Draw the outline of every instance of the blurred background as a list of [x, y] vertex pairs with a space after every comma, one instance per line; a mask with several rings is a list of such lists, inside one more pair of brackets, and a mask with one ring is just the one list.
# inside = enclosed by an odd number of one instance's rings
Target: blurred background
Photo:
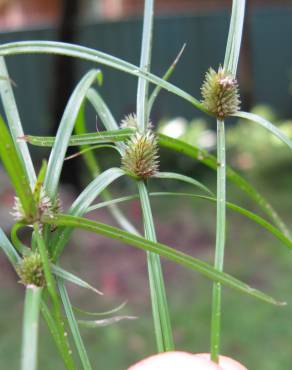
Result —
[[[251, 370], [277, 370], [291, 367], [291, 350], [292, 332], [289, 324], [292, 318], [291, 275], [292, 257], [290, 252], [266, 232], [241, 216], [228, 212], [226, 259], [226, 271], [280, 299], [287, 300], [288, 306], [281, 308], [267, 305], [224, 288], [222, 352], [241, 360]], [[105, 293], [102, 298], [69, 286], [73, 303], [78, 307], [93, 311], [107, 311], [127, 300], [127, 304], [118, 314], [138, 316], [136, 321], [124, 321], [110, 326], [82, 330], [95, 369], [122, 370], [133, 362], [155, 351], [155, 344], [152, 325], [144, 253], [107, 239], [77, 231], [63, 256], [62, 265], [87, 280]], [[98, 49], [138, 65], [142, 28], [143, 0], [0, 0], [0, 31], [1, 43], [29, 40], [56, 40], [76, 43]], [[292, 31], [292, 1], [248, 0], [239, 71], [239, 83], [243, 109], [258, 113], [271, 121], [292, 138], [292, 50], [290, 39]], [[156, 0], [156, 14], [154, 33], [152, 72], [161, 77], [186, 42], [186, 48], [170, 81], [198, 98], [205, 71], [211, 66], [216, 69], [223, 61], [230, 16], [231, 0]], [[27, 55], [6, 58], [23, 125], [26, 134], [49, 135], [55, 133], [68, 98], [81, 76], [96, 65], [63, 57]], [[239, 120], [229, 120], [227, 129], [228, 163], [241, 173], [268, 199], [291, 228], [292, 224], [291, 207], [292, 169], [291, 152], [254, 124]], [[208, 351], [210, 322], [211, 283], [189, 271], [163, 260], [176, 343], [178, 349], [196, 352]], [[215, 206], [198, 200], [156, 198], [152, 201], [159, 240], [204, 260], [212, 263], [215, 235]], [[151, 120], [160, 131], [214, 152], [216, 144], [214, 120], [207, 118], [181, 99], [162, 91], [154, 106]], [[23, 287], [18, 283], [15, 274], [1, 253], [0, 261], [0, 369], [19, 369], [23, 295]], [[118, 121], [135, 110], [137, 79], [133, 77], [100, 65], [105, 79], [100, 91]], [[179, 171], [203, 181], [214, 190], [216, 186], [215, 172], [195, 162], [161, 149], [161, 169], [168, 171]], [[64, 209], [68, 208], [78, 193], [90, 180], [81, 158], [65, 163], [60, 192]], [[8, 234], [13, 220], [9, 214], [14, 196], [6, 176], [0, 166], [0, 225]], [[63, 369], [52, 341], [43, 325], [40, 349], [40, 370]], [[228, 183], [228, 199], [251, 210], [258, 211], [257, 207], [245, 195], [232, 185]], [[121, 207], [141, 231], [139, 204], [134, 201]], [[118, 158], [105, 151], [96, 153], [104, 169], [113, 164], [118, 165]], [[172, 182], [157, 183], [153, 182], [150, 189], [193, 191]], [[121, 182], [110, 189], [116, 195], [135, 193], [136, 189], [128, 183]], [[87, 122], [89, 130], [101, 129], [98, 118], [88, 109]], [[36, 167], [50, 152], [33, 147], [32, 151]], [[116, 225], [106, 211], [98, 211], [91, 216], [96, 219]]]

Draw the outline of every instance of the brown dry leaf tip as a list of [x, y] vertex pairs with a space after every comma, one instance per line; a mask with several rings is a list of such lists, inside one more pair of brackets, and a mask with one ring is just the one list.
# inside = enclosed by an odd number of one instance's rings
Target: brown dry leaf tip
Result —
[[210, 68], [205, 75], [205, 79], [201, 88], [202, 98], [203, 96], [202, 102], [206, 109], [211, 113], [215, 115], [218, 119], [222, 120], [226, 117], [231, 115], [239, 111], [240, 107], [240, 98], [238, 90], [238, 85], [237, 81], [231, 74], [227, 72], [220, 66], [217, 73], [214, 69]]
[[43, 287], [45, 284], [45, 280], [43, 268], [43, 264], [41, 258], [39, 254], [35, 252], [33, 252], [23, 257], [22, 261], [19, 264], [16, 269], [18, 274], [20, 278], [20, 282], [26, 286], [33, 285], [39, 287]]
[[122, 168], [132, 177], [139, 179], [146, 179], [152, 176], [158, 172], [159, 167], [158, 144], [157, 139], [154, 133], [150, 129], [146, 133], [142, 134], [138, 132], [131, 136], [131, 137], [126, 144], [123, 156], [122, 157]]

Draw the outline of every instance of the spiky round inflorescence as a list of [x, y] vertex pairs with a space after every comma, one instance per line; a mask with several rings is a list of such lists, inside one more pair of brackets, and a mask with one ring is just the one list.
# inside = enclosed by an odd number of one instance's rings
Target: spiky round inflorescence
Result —
[[137, 129], [137, 118], [136, 114], [130, 114], [126, 116], [125, 116], [121, 122], [120, 127], [123, 129]]
[[39, 254], [35, 252], [33, 252], [23, 257], [17, 268], [17, 272], [20, 278], [20, 282], [26, 286], [33, 285], [39, 287], [43, 287], [45, 284], [45, 280], [43, 268], [43, 264], [41, 258]]
[[23, 207], [20, 200], [16, 195], [14, 198], [14, 204], [12, 210], [10, 213], [16, 221], [21, 221], [25, 219], [26, 217]]
[[158, 153], [158, 144], [157, 139], [154, 133], [150, 129], [144, 134], [137, 132], [131, 136], [126, 145], [122, 159], [122, 168], [131, 176], [137, 179], [146, 179], [152, 176], [157, 173], [159, 168]]
[[206, 74], [205, 79], [201, 88], [201, 91], [203, 99], [202, 102], [207, 110], [211, 113], [215, 115], [219, 119], [223, 119], [227, 116], [231, 115], [237, 112], [240, 108], [240, 102], [238, 90], [238, 84], [236, 79], [229, 73], [228, 73], [220, 66], [217, 73], [214, 69], [210, 68]]
[[60, 212], [61, 210], [61, 202], [59, 197], [57, 196], [55, 200], [53, 202], [47, 194], [44, 188], [42, 187], [41, 189], [40, 198], [38, 206], [39, 218], [40, 218], [44, 215], [52, 218], [55, 214]]
[[[122, 121], [121, 122], [120, 127], [123, 129], [138, 129], [138, 126], [137, 117], [135, 113], [133, 113], [124, 117]], [[151, 122], [149, 122], [147, 128], [150, 129], [152, 128], [152, 126]]]
[[[34, 220], [30, 220], [31, 222], [35, 221], [39, 221], [43, 215], [44, 216], [53, 217], [55, 214], [60, 212], [61, 206], [60, 199], [58, 198], [54, 201], [53, 202], [47, 194], [43, 187], [42, 187], [40, 191], [40, 195], [39, 200], [37, 207], [37, 211], [35, 217], [34, 215]], [[19, 198], [15, 196], [15, 200], [13, 208], [11, 214], [17, 222], [18, 221], [22, 221], [26, 219], [26, 216], [23, 208]]]

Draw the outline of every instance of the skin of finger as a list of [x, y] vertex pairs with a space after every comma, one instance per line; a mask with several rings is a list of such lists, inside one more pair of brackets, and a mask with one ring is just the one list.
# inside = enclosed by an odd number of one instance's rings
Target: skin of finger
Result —
[[[226, 356], [220, 356], [219, 359], [219, 364], [222, 369], [223, 370], [248, 370], [247, 368], [235, 360], [230, 358]], [[210, 358], [210, 354], [208, 353], [205, 353], [201, 354], [195, 354], [194, 357], [199, 358], [211, 359]]]
[[182, 370], [223, 370], [219, 366], [203, 356], [199, 356], [197, 357], [192, 354], [184, 352], [167, 352], [163, 353], [149, 357], [134, 365], [126, 370]]

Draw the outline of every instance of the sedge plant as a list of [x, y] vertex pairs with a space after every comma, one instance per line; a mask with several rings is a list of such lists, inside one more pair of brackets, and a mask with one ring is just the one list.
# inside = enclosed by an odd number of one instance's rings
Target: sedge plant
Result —
[[[98, 327], [98, 320], [78, 320], [79, 311], [73, 307], [64, 283], [68, 281], [98, 294], [103, 294], [80, 278], [60, 267], [60, 257], [70, 242], [70, 237], [74, 229], [81, 229], [111, 238], [145, 251], [147, 261], [155, 340], [158, 353], [175, 349], [171, 319], [171, 308], [168, 304], [160, 256], [202, 274], [214, 282], [211, 325], [211, 359], [217, 363], [220, 351], [221, 291], [224, 285], [271, 304], [281, 305], [285, 304], [223, 272], [225, 237], [225, 211], [226, 207], [254, 221], [280, 240], [287, 248], [292, 249], [292, 241], [286, 225], [267, 200], [248, 182], [226, 164], [224, 121], [230, 116], [237, 116], [259, 124], [292, 149], [292, 142], [273, 124], [254, 114], [240, 111], [240, 100], [236, 75], [243, 25], [245, 1], [234, 0], [224, 62], [219, 66], [214, 66], [207, 71], [202, 88], [202, 98], [198, 99], [168, 81], [176, 66], [181, 52], [162, 78], [151, 73], [151, 59], [153, 24], [154, 0], [145, 0], [140, 65], [136, 66], [100, 51], [77, 45], [48, 41], [29, 41], [4, 44], [0, 46], [0, 92], [5, 118], [0, 118], [0, 157], [16, 194], [13, 212], [15, 222], [9, 239], [0, 228], [0, 245], [25, 287], [22, 342], [21, 370], [37, 370], [38, 330], [40, 316], [44, 319], [66, 369], [98, 369], [98, 363], [93, 366], [89, 358], [78, 327]], [[55, 137], [40, 137], [25, 135], [4, 58], [19, 54], [57, 54], [86, 60], [99, 65], [105, 65], [137, 77], [138, 82], [136, 111], [117, 122], [100, 93], [103, 78], [101, 69], [91, 69], [80, 80], [68, 100]], [[217, 205], [215, 263], [214, 267], [202, 261], [159, 242], [156, 233], [151, 204], [157, 197], [201, 198]], [[151, 110], [161, 89], [165, 89], [190, 103], [196, 109], [217, 119], [217, 157], [192, 145], [156, 132], [151, 121]], [[84, 160], [84, 170], [89, 170], [92, 180], [81, 192], [66, 212], [62, 211], [58, 193], [61, 177], [61, 173], [69, 146], [78, 147], [76, 155], [82, 155]], [[217, 172], [217, 189], [215, 194], [206, 186], [194, 178], [181, 173], [161, 172], [159, 168], [159, 147], [164, 147], [198, 161]], [[226, 201], [226, 180], [231, 181], [256, 203], [266, 218]], [[140, 234], [118, 205], [133, 199], [140, 199], [144, 237]], [[186, 183], [190, 188], [190, 193], [168, 192], [150, 192], [148, 183], [164, 179], [170, 179]], [[104, 147], [117, 152], [121, 160], [121, 167], [102, 169], [93, 151]], [[43, 162], [40, 171], [36, 173], [27, 144], [52, 147], [48, 160]], [[132, 189], [132, 183], [136, 184], [137, 192], [113, 198], [107, 187], [122, 177], [126, 178]], [[85, 105], [92, 105], [104, 127], [102, 131], [88, 133], [86, 128]], [[103, 207], [107, 208], [120, 227], [116, 227], [86, 218], [87, 213]], [[18, 238], [18, 229], [26, 228], [31, 236], [31, 243], [27, 246]], [[114, 322], [126, 317], [108, 317], [108, 322]], [[79, 363], [72, 354], [72, 350], [78, 354]], [[156, 85], [150, 95], [150, 83]], [[100, 202], [94, 202], [100, 196]]]

